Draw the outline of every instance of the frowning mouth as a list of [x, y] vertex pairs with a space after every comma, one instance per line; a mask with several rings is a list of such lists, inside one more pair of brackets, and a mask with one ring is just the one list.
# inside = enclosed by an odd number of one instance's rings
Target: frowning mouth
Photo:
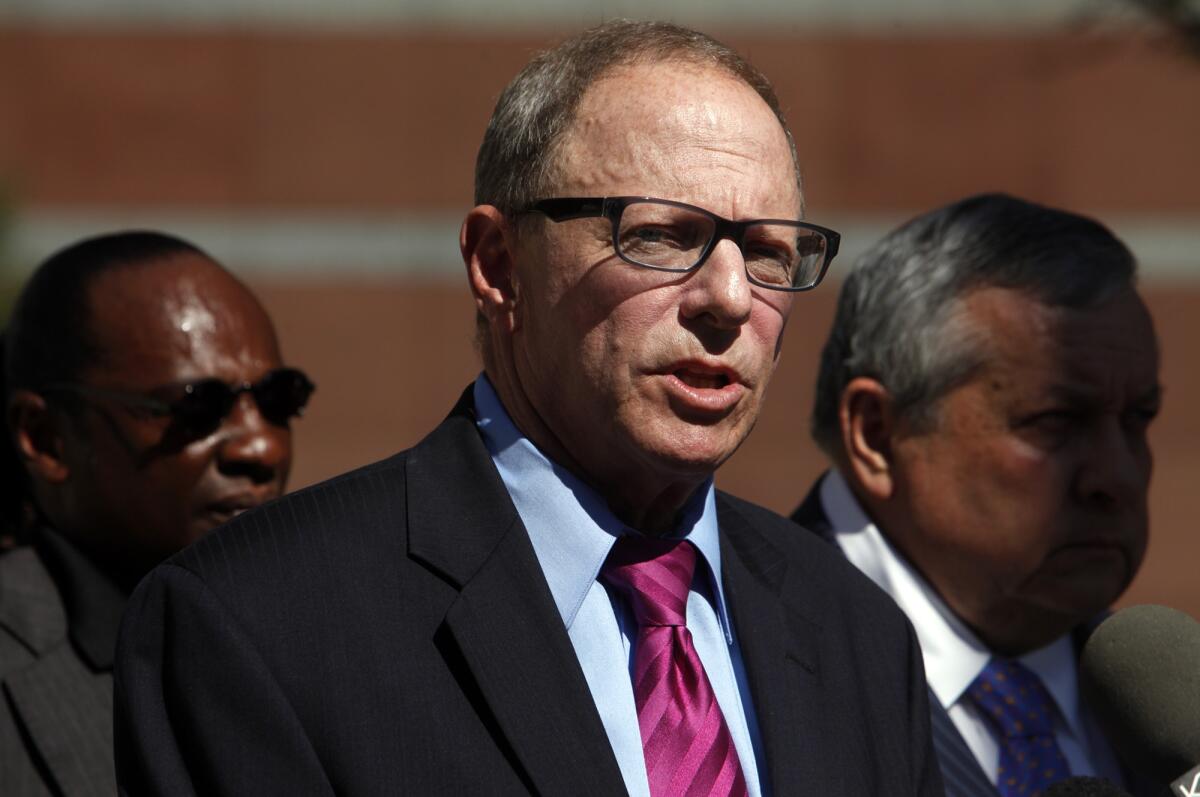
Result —
[[1056, 549], [1054, 553], [1059, 554], [1080, 556], [1127, 555], [1126, 546], [1117, 541], [1095, 539], [1091, 540], [1084, 540], [1065, 544]]

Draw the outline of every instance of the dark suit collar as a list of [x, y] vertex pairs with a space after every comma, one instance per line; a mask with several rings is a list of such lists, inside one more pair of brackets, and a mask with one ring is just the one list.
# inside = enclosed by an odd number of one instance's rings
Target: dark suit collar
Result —
[[449, 607], [441, 630], [452, 669], [463, 673], [465, 692], [480, 701], [480, 711], [519, 763], [532, 791], [539, 793], [611, 794], [624, 792], [623, 780], [578, 661], [524, 527], [475, 427], [471, 392], [469, 388], [446, 420], [408, 455], [406, 470], [409, 554], [460, 590], [457, 599]]
[[947, 797], [985, 797], [999, 793], [968, 747], [947, 712], [941, 705], [936, 695], [930, 690], [928, 695], [931, 718], [931, 736], [942, 774]]
[[797, 604], [783, 599], [785, 583], [797, 585], [802, 593], [805, 580], [802, 573], [794, 573], [784, 553], [751, 524], [725, 495], [718, 491], [717, 498], [725, 586], [731, 608], [735, 636], [745, 666], [766, 763], [761, 768], [773, 794], [836, 794], [837, 785], [828, 781], [816, 751], [817, 740], [795, 731], [820, 711], [820, 664], [817, 651], [821, 624], [807, 615], [804, 600]]
[[469, 386], [445, 420], [408, 454], [406, 476], [408, 500], [409, 553], [458, 587], [467, 583], [483, 564], [503, 537], [518, 520], [516, 511], [481, 439], [475, 424], [472, 390]]
[[57, 532], [46, 526], [35, 531], [33, 539], [36, 548], [58, 585], [69, 620], [69, 635], [73, 644], [87, 663], [96, 671], [112, 671], [116, 642], [120, 621], [128, 596], [105, 574], [75, 546]]
[[828, 542], [833, 542], [833, 537], [831, 523], [824, 509], [820, 494], [822, 485], [829, 474], [827, 470], [817, 480], [809, 490], [804, 499], [791, 516], [792, 520], [809, 530], [816, 533]]

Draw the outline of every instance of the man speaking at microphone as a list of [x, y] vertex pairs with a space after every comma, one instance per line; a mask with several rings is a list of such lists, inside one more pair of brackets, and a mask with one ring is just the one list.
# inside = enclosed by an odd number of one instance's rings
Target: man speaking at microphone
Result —
[[712, 474], [750, 432], [763, 402], [792, 304], [817, 285], [837, 247], [837, 233], [802, 219], [803, 205], [793, 145], [769, 82], [737, 54], [706, 36], [667, 24], [618, 22], [595, 28], [534, 59], [501, 95], [476, 162], [476, 205], [462, 225], [460, 244], [476, 309], [484, 370], [442, 424], [414, 449], [246, 515], [149, 576], [126, 615], [117, 680], [118, 778], [130, 794], [699, 795], [940, 795], [919, 648], [896, 605], [819, 540], [798, 536], [788, 520], [714, 490]]
[[834, 463], [792, 518], [834, 541], [851, 561], [894, 597], [918, 629], [931, 695], [933, 737], [950, 797], [1029, 797], [1069, 775], [1124, 779], [1112, 751], [1078, 696], [1077, 651], [1092, 621], [1128, 587], [1143, 558], [1147, 536], [1147, 490], [1152, 466], [1146, 431], [1159, 409], [1158, 348], [1149, 313], [1135, 290], [1135, 263], [1128, 249], [1103, 226], [1087, 218], [1002, 195], [982, 195], [930, 212], [895, 230], [865, 254], [842, 287], [835, 321], [822, 356], [812, 423], [815, 438]]

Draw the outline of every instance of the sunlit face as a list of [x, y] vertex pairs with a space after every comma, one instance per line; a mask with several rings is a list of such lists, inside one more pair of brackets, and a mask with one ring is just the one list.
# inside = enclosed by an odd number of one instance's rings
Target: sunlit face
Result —
[[[613, 250], [610, 224], [605, 219], [580, 219], [555, 223], [537, 215], [523, 219], [517, 257], [517, 327], [512, 340], [516, 379], [544, 425], [594, 484], [650, 491], [671, 482], [693, 483], [709, 474], [739, 446], [757, 419], [778, 354], [792, 296], [750, 285], [740, 251], [732, 241], [722, 241], [700, 271], [680, 275], [651, 271], [620, 261]], [[772, 112], [751, 88], [724, 73], [690, 65], [669, 63], [616, 69], [587, 92], [563, 144], [553, 197], [646, 195], [690, 203], [730, 218], [799, 218], [801, 201], [786, 136]]]
[[[69, 468], [63, 501], [76, 537], [110, 555], [124, 552], [135, 566], [146, 566], [175, 552], [240, 511], [282, 494], [291, 459], [291, 434], [286, 425], [273, 424], [263, 417], [249, 393], [243, 393], [229, 416], [214, 431], [199, 438], [178, 435], [168, 418], [151, 416], [123, 403], [88, 397], [67, 428], [64, 456]], [[235, 279], [196, 255], [178, 255], [163, 263], [112, 271], [99, 276], [90, 288], [91, 325], [100, 356], [78, 379], [91, 386], [172, 399], [179, 385], [213, 376], [231, 383], [254, 382], [282, 363], [272, 325], [257, 302]]]
[[986, 363], [969, 381], [950, 391], [939, 403], [935, 428], [893, 441], [898, 496], [904, 505], [893, 536], [957, 614], [994, 647], [1015, 654], [1046, 643], [1106, 607], [1127, 587], [1141, 563], [1147, 540], [1147, 490], [1152, 466], [1146, 430], [1159, 408], [1158, 351], [1150, 316], [1139, 298], [1130, 290], [1091, 310], [1052, 309], [1010, 289], [987, 288], [968, 296], [962, 307], [985, 343]]

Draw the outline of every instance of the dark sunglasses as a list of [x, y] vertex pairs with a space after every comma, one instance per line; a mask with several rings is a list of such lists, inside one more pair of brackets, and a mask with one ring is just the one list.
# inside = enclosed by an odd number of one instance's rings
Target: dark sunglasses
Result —
[[172, 424], [193, 435], [205, 435], [215, 430], [230, 413], [242, 393], [250, 393], [263, 417], [273, 424], [284, 425], [292, 418], [301, 414], [316, 386], [303, 372], [294, 368], [281, 368], [270, 371], [255, 383], [244, 382], [232, 385], [217, 378], [207, 378], [168, 389], [182, 394], [175, 399], [166, 400], [149, 395], [104, 388], [78, 383], [52, 383], [43, 387], [41, 392], [64, 392], [110, 400], [143, 410], [155, 416], [171, 417]]

